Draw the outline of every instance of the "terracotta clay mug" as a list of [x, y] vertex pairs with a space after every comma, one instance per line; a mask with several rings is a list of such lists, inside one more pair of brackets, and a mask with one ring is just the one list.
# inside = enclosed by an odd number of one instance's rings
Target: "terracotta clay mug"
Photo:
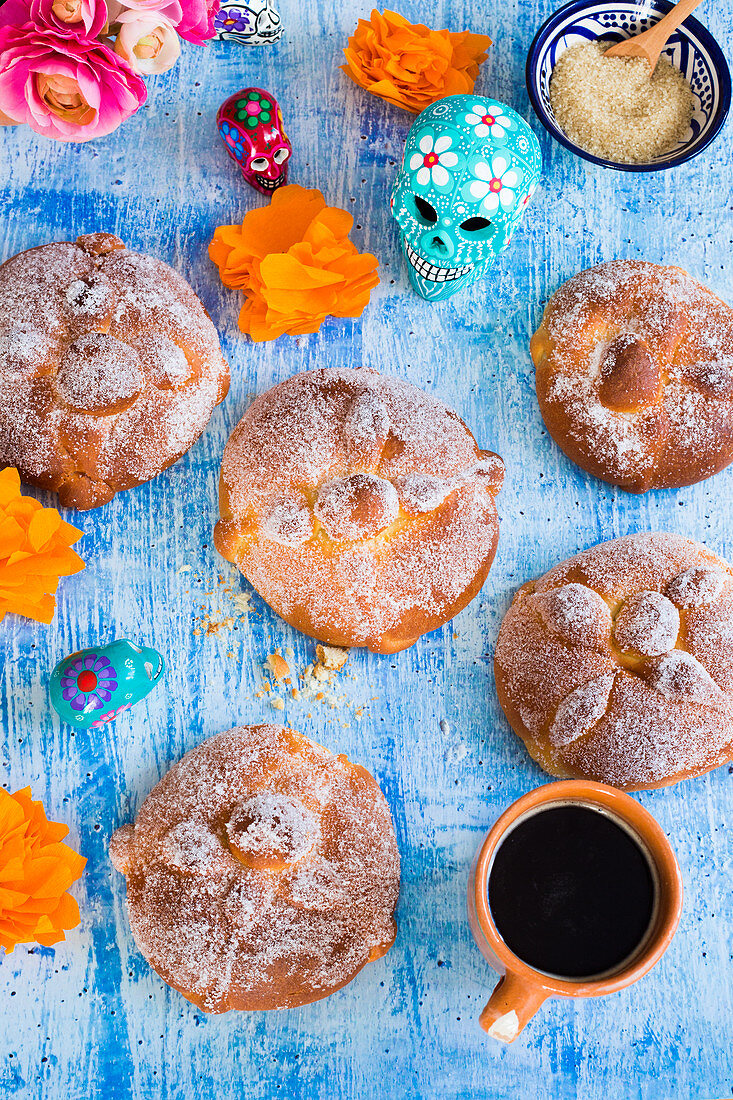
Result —
[[[671, 942], [680, 919], [683, 891], [680, 871], [674, 854], [661, 827], [648, 812], [629, 796], [614, 788], [590, 781], [569, 780], [549, 783], [526, 794], [509, 807], [490, 830], [477, 854], [470, 876], [468, 892], [468, 912], [473, 935], [481, 952], [493, 968], [503, 975], [480, 1017], [481, 1026], [494, 1038], [511, 1043], [548, 997], [590, 997], [613, 993], [635, 982], [655, 965]], [[489, 877], [496, 852], [513, 828], [532, 814], [557, 805], [576, 805], [601, 811], [630, 833], [647, 858], [654, 882], [655, 898], [649, 927], [636, 952], [615, 971], [595, 978], [575, 980], [556, 977], [529, 966], [510, 950], [496, 928], [489, 905]]]

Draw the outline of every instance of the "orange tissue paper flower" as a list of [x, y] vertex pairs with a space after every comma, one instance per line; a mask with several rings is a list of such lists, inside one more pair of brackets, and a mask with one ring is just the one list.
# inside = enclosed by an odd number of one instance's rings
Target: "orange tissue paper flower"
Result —
[[347, 64], [340, 67], [357, 85], [395, 105], [417, 113], [444, 96], [473, 92], [480, 65], [488, 56], [485, 51], [491, 44], [490, 37], [465, 31], [454, 33], [444, 30], [435, 31], [422, 24], [411, 24], [398, 13], [388, 10], [381, 13], [374, 8], [369, 21], [361, 19], [344, 52]]
[[7, 613], [16, 613], [44, 623], [51, 623], [55, 610], [55, 594], [60, 576], [72, 575], [84, 568], [84, 562], [71, 547], [83, 535], [81, 531], [63, 521], [56, 508], [44, 508], [33, 498], [20, 495], [20, 479], [16, 469], [8, 467], [0, 471], [0, 622]]
[[285, 333], [296, 335], [317, 332], [326, 316], [359, 317], [369, 301], [371, 291], [379, 282], [376, 256], [358, 252], [348, 235], [354, 220], [345, 210], [327, 206], [320, 190], [308, 190], [296, 185], [286, 185], [275, 191], [269, 206], [251, 210], [240, 225], [218, 226], [209, 247], [209, 256], [218, 267], [223, 285], [244, 290], [245, 302], [239, 315], [239, 327], [255, 341], [272, 340]]
[[67, 826], [47, 819], [42, 803], [31, 799], [29, 787], [12, 794], [0, 788], [0, 944], [9, 954], [17, 944], [36, 942], [48, 947], [66, 938], [64, 932], [77, 926], [81, 920], [77, 903], [66, 891], [80, 876], [86, 863], [86, 859], [61, 842], [68, 832]]

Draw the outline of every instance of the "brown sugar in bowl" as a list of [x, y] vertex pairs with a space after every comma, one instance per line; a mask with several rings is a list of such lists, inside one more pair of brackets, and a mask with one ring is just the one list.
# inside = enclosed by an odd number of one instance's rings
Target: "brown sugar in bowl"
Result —
[[542, 417], [551, 436], [569, 458], [588, 473], [631, 492], [686, 486], [710, 477], [733, 462], [733, 309], [682, 269], [633, 260], [607, 262], [573, 276], [554, 293], [529, 347], [536, 370], [536, 389]]
[[228, 392], [229, 374], [215, 329], [194, 291], [174, 270], [157, 259], [127, 250], [120, 239], [108, 233], [94, 233], [70, 242], [47, 244], [18, 254], [0, 266], [0, 465], [14, 465], [27, 483], [58, 492], [62, 506], [91, 509], [109, 501], [115, 493], [148, 481], [180, 458], [202, 433], [214, 408]]
[[334, 646], [366, 646], [376, 652], [391, 653], [411, 646], [422, 634], [439, 627], [463, 609], [480, 590], [495, 555], [499, 531], [495, 500], [503, 480], [504, 466], [498, 455], [480, 450], [470, 431], [455, 412], [410, 384], [367, 369], [328, 369], [298, 373], [257, 398], [234, 430], [225, 449], [220, 476], [220, 519], [213, 534], [218, 551], [238, 568], [281, 617], [303, 632]]

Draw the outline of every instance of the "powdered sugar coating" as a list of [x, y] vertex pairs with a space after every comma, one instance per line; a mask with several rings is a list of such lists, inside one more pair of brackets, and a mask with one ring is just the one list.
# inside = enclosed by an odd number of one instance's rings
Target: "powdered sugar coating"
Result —
[[289, 1007], [321, 998], [349, 981], [366, 962], [385, 953], [395, 937], [393, 915], [399, 888], [399, 858], [389, 808], [372, 776], [291, 730], [270, 725], [236, 728], [206, 741], [185, 755], [159, 782], [141, 808], [133, 829], [125, 825], [113, 835], [110, 846], [117, 867], [126, 873], [130, 922], [138, 947], [162, 977], [205, 1011]]
[[314, 513], [330, 537], [337, 540], [351, 540], [372, 538], [394, 521], [399, 513], [399, 498], [396, 490], [390, 482], [371, 474], [355, 473], [345, 478], [336, 478], [320, 485], [314, 507]]
[[614, 624], [614, 639], [622, 650], [635, 650], [647, 657], [659, 656], [669, 651], [676, 643], [680, 627], [679, 613], [673, 603], [659, 592], [643, 590], [629, 597], [617, 613]]
[[140, 357], [134, 348], [107, 334], [92, 332], [82, 335], [68, 347], [60, 362], [53, 387], [61, 400], [71, 408], [94, 415], [109, 412], [116, 412], [132, 403], [139, 394], [145, 381]]
[[357, 394], [346, 412], [343, 428], [344, 439], [347, 447], [356, 457], [361, 455], [365, 461], [378, 457], [388, 436], [391, 425], [389, 414], [385, 406], [374, 391], [367, 389]]
[[548, 734], [551, 744], [558, 748], [566, 746], [588, 733], [604, 714], [607, 708], [610, 694], [615, 678], [614, 673], [606, 673], [599, 678], [588, 681], [577, 688], [564, 699], [557, 710]]
[[[479, 450], [470, 432], [457, 415], [434, 398], [404, 382], [368, 370], [339, 368], [304, 372], [271, 389], [254, 402], [232, 434], [222, 461], [221, 519], [214, 534], [219, 552], [235, 563], [276, 611], [298, 628], [326, 642], [339, 646], [364, 645], [385, 653], [404, 648], [457, 613], [481, 587], [495, 552], [499, 529], [494, 499], [502, 483], [503, 465], [499, 457]], [[284, 541], [284, 500], [297, 501], [299, 539]], [[308, 536], [304, 512], [312, 517]]]
[[[701, 545], [677, 535], [642, 533], [600, 544], [557, 565], [542, 577], [519, 590], [502, 624], [496, 649], [495, 674], [500, 701], [515, 731], [524, 739], [531, 754], [553, 775], [585, 777], [629, 789], [661, 786], [720, 765], [733, 754], [733, 572], [728, 564]], [[581, 588], [596, 594], [614, 621], [606, 634], [593, 614], [571, 616], [571, 629], [566, 629], [567, 589], [577, 601]], [[705, 577], [712, 573], [720, 583], [715, 596], [705, 585], [706, 602], [688, 607], [670, 602], [679, 577]], [[594, 609], [593, 597], [583, 596], [579, 606]]]
[[164, 835], [161, 842], [161, 861], [184, 874], [212, 874], [232, 867], [232, 857], [223, 849], [217, 836], [204, 822], [193, 819], [179, 822]]
[[698, 566], [684, 571], [677, 576], [667, 585], [666, 592], [667, 597], [680, 607], [688, 609], [701, 606], [715, 602], [721, 594], [725, 581], [725, 574], [717, 568], [707, 568]]
[[194, 292], [171, 268], [157, 260], [127, 251], [117, 237], [96, 233], [72, 243], [44, 245], [13, 257], [0, 268], [0, 464], [16, 465], [25, 481], [58, 491], [62, 504], [85, 509], [108, 501], [115, 492], [147, 481], [182, 455], [199, 436], [228, 387], [228, 373], [215, 330]]
[[565, 641], [570, 643], [601, 644], [608, 641], [612, 625], [610, 609], [605, 601], [593, 590], [582, 584], [570, 583], [538, 596], [535, 605], [546, 626]]
[[[682, 269], [627, 260], [605, 263], [574, 276], [553, 295], [531, 346], [541, 411], [550, 434], [571, 459], [594, 475], [635, 492], [694, 483], [714, 474], [733, 461], [733, 360], [729, 354], [733, 338], [733, 310]], [[608, 354], [612, 346], [627, 350], [637, 342], [639, 359], [625, 375], [621, 362], [620, 389], [628, 399], [617, 404], [604, 403], [603, 382], [609, 371]]]
[[443, 480], [420, 473], [395, 478], [393, 483], [399, 497], [399, 504], [406, 512], [415, 514], [430, 512], [440, 506], [451, 489], [451, 484]]
[[29, 379], [37, 377], [45, 373], [51, 368], [55, 352], [55, 341], [44, 332], [39, 326], [26, 321], [20, 322], [11, 329], [0, 335], [0, 362], [3, 372], [9, 375], [14, 374]]
[[276, 500], [262, 518], [262, 531], [266, 538], [285, 546], [300, 546], [312, 536], [314, 525], [311, 510], [304, 499], [291, 497]]
[[320, 828], [318, 820], [314, 813], [300, 801], [287, 796], [280, 792], [267, 790], [258, 792], [234, 807], [226, 825], [226, 834], [229, 842], [248, 865], [257, 868], [293, 864], [307, 856], [319, 840]]
[[700, 662], [688, 652], [680, 650], [673, 650], [647, 666], [646, 677], [653, 687], [668, 699], [694, 702], [714, 707], [718, 703], [725, 704], [724, 695]]

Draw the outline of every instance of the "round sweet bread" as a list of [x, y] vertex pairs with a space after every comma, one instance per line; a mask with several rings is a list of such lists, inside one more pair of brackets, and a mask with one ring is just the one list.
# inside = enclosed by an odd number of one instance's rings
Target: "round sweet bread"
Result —
[[553, 294], [529, 348], [536, 368], [536, 387], [541, 412], [550, 435], [570, 459], [592, 475], [632, 492], [688, 485], [712, 476], [733, 460], [733, 309], [682, 269], [625, 259], [606, 263], [575, 275]]
[[563, 562], [518, 590], [500, 628], [495, 657], [495, 676], [499, 700], [510, 723], [539, 764], [553, 776], [594, 779], [630, 791], [664, 786], [718, 767], [733, 756], [733, 569], [724, 560], [691, 539], [667, 533], [637, 534], [602, 543]]
[[178, 274], [158, 259], [128, 251], [117, 237], [102, 232], [65, 242], [44, 245], [15, 255], [0, 267], [0, 465], [14, 465], [27, 483], [57, 491], [62, 505], [87, 510], [109, 501], [116, 492], [145, 483], [180, 458], [202, 433], [216, 404], [226, 395], [230, 378], [214, 327], [196, 294]]
[[275, 611], [296, 628], [329, 644], [366, 647], [384, 654], [401, 650], [454, 616], [479, 592], [493, 560], [499, 535], [495, 498], [502, 484], [504, 468], [499, 456], [479, 449], [470, 431], [455, 412], [410, 384], [363, 368], [314, 370], [296, 375], [258, 397], [234, 430], [225, 449], [220, 476], [220, 520], [214, 532], [215, 544], [224, 557], [233, 562]]
[[399, 857], [390, 810], [374, 778], [362, 768], [332, 753], [291, 729], [262, 725], [236, 728], [206, 740], [176, 763], [146, 798], [133, 825], [120, 827], [111, 838], [110, 855], [114, 866], [126, 875], [129, 918], [138, 947], [163, 980], [205, 1011], [278, 1009], [313, 1003], [347, 984], [365, 964], [386, 954], [395, 939], [394, 913], [399, 891]]

